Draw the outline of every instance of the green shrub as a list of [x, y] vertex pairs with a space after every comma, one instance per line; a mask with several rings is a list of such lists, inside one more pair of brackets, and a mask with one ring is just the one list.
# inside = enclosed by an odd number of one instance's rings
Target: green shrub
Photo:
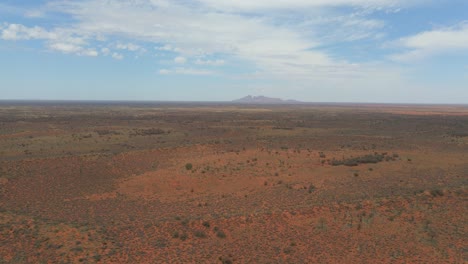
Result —
[[185, 167], [187, 170], [191, 170], [193, 167], [194, 166], [190, 163], [187, 163], [185, 166]]
[[216, 235], [218, 238], [226, 238], [226, 235], [223, 231], [219, 230]]
[[200, 230], [198, 230], [194, 232], [195, 237], [202, 238], [206, 238], [207, 236], [205, 232]]
[[220, 260], [222, 264], [231, 264], [233, 263], [231, 259], [229, 258], [219, 257], [219, 261]]
[[93, 257], [96, 262], [100, 261], [101, 259], [101, 255], [97, 254], [98, 255], [94, 255]]
[[185, 233], [184, 233], [179, 236], [182, 241], [185, 241], [188, 237], [189, 236]]
[[387, 162], [389, 160], [395, 160], [391, 157], [385, 156], [387, 154], [370, 154], [368, 155], [364, 155], [364, 156], [339, 160], [334, 159], [329, 162], [330, 165], [335, 166], [345, 165], [346, 166], [357, 166], [360, 164], [375, 164], [384, 161], [386, 158]]
[[443, 196], [444, 195], [443, 191], [439, 189], [434, 189], [436, 190], [431, 190], [430, 193], [433, 197], [439, 196]]

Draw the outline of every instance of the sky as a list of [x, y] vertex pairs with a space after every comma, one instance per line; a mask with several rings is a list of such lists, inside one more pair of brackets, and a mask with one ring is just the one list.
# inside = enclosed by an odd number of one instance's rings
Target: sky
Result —
[[313, 102], [350, 102], [468, 104], [468, 1], [464, 0], [174, 0], [29, 0], [1, 0], [0, 5], [0, 99], [83, 100], [222, 101], [227, 101], [250, 95], [260, 95]]

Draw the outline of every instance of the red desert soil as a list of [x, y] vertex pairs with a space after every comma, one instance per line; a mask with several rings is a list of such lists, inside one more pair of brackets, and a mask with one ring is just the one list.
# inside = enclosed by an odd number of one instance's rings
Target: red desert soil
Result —
[[461, 106], [327, 106], [303, 105], [299, 106], [179, 105], [157, 104], [153, 106], [96, 105], [86, 106], [10, 106], [0, 109], [0, 263], [468, 263], [468, 241], [467, 237], [468, 109]]

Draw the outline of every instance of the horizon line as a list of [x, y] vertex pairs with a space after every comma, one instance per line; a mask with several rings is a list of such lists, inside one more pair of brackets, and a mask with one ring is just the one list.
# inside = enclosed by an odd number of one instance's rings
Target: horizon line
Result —
[[0, 102], [41, 102], [48, 103], [59, 102], [80, 103], [80, 102], [91, 103], [160, 103], [220, 103], [240, 105], [299, 105], [322, 104], [363, 105], [403, 105], [436, 106], [468, 106], [468, 103], [439, 103], [433, 102], [429, 103], [425, 102], [381, 102], [363, 101], [359, 102], [339, 101], [298, 101], [290, 102], [286, 101], [295, 99], [287, 99], [282, 102], [236, 102], [237, 99], [231, 100], [216, 101], [214, 100], [203, 101], [199, 100], [136, 100], [128, 99], [124, 100], [116, 99], [0, 99]]

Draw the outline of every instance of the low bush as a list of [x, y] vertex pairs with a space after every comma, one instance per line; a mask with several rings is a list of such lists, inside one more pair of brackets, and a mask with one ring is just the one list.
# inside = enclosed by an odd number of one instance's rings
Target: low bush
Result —
[[194, 232], [194, 236], [200, 238], [206, 238], [207, 236], [205, 232], [200, 230], [198, 230]]
[[341, 160], [334, 159], [330, 161], [329, 162], [330, 165], [334, 166], [338, 166], [342, 165], [347, 166], [357, 166], [360, 164], [375, 164], [384, 161], [388, 161], [395, 160], [398, 156], [399, 158], [398, 154], [394, 154], [391, 156], [387, 156], [387, 153], [377, 154], [379, 153], [373, 153], [375, 154], [370, 154], [358, 157], [354, 157]]
[[223, 231], [219, 230], [216, 234], [217, 237], [220, 238], [226, 238], [226, 235]]

